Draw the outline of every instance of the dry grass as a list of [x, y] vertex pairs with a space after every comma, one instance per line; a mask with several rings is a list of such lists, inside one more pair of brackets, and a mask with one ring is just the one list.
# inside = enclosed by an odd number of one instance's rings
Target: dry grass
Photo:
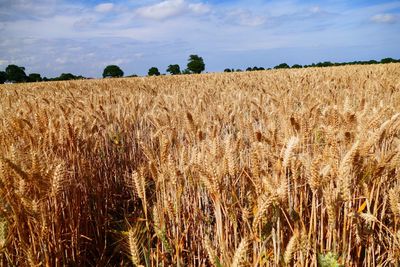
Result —
[[244, 73], [199, 75], [7, 85], [0, 86], [0, 266], [104, 266], [108, 265], [183, 266], [274, 266], [280, 265], [316, 266], [318, 259], [331, 260], [346, 266], [395, 266], [400, 264], [400, 64], [357, 66]]

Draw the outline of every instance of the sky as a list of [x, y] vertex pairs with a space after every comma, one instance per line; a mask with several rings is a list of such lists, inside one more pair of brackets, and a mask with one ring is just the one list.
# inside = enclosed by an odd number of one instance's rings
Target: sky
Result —
[[169, 64], [179, 64], [183, 70], [191, 53], [203, 57], [207, 72], [222, 71], [226, 68], [245, 69], [250, 66], [271, 67], [283, 62], [291, 65], [327, 61], [337, 62], [361, 60], [379, 59], [387, 57], [400, 58], [400, 1], [356, 0], [351, 1], [337, 0], [316, 1], [310, 0], [162, 0], [87, 0], [0, 0], [0, 70], [4, 70], [9, 63], [25, 67], [27, 73], [38, 73], [48, 77], [55, 77], [63, 73], [71, 73], [88, 77], [101, 77], [103, 69], [109, 64], [119, 65], [126, 75], [145, 75], [150, 67], [157, 67], [164, 74]]

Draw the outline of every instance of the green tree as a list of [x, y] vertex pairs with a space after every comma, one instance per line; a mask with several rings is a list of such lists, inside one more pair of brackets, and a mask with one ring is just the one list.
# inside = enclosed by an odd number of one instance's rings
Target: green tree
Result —
[[298, 64], [294, 64], [291, 68], [302, 68], [302, 66]]
[[61, 81], [70, 80], [74, 80], [78, 78], [74, 75], [70, 73], [63, 73], [56, 79]]
[[31, 73], [30, 75], [29, 73], [28, 80], [30, 82], [38, 82], [42, 81], [41, 75], [37, 73]]
[[173, 65], [169, 65], [166, 71], [173, 75], [176, 75], [181, 74], [180, 67], [178, 64], [171, 64]]
[[124, 73], [119, 66], [113, 65], [109, 65], [104, 69], [103, 74], [103, 78], [114, 77], [121, 77], [125, 74]]
[[0, 84], [4, 84], [8, 79], [7, 73], [4, 71], [0, 71]]
[[224, 69], [224, 72], [232, 72], [232, 70], [228, 68]]
[[188, 60], [187, 69], [193, 73], [197, 73], [198, 74], [205, 70], [205, 64], [202, 57], [200, 57], [197, 55], [190, 55]]
[[18, 83], [27, 81], [27, 77], [25, 73], [25, 69], [24, 67], [20, 67], [16, 65], [9, 65], [6, 67], [6, 71], [7, 75], [9, 81]]
[[160, 73], [157, 67], [151, 67], [148, 71], [148, 75], [151, 76], [159, 76], [160, 74]]
[[[324, 61], [326, 62], [320, 62], [315, 65], [317, 67], [329, 67], [335, 65], [329, 61]], [[361, 62], [354, 62], [351, 64], [358, 64]]]
[[282, 63], [274, 67], [274, 69], [286, 69], [291, 67], [286, 63]]
[[380, 62], [384, 64], [389, 63], [395, 63], [398, 61], [392, 58], [385, 58], [380, 61]]

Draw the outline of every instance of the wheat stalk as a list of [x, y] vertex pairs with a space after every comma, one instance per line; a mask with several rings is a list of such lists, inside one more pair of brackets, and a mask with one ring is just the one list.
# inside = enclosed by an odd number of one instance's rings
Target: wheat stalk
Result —
[[293, 258], [294, 254], [295, 253], [297, 249], [299, 244], [298, 243], [299, 234], [297, 230], [293, 233], [293, 234], [288, 243], [286, 247], [286, 249], [284, 253], [284, 261], [286, 265], [289, 265]]
[[137, 232], [136, 230], [132, 228], [133, 229], [129, 229], [127, 234], [128, 236], [128, 242], [130, 257], [132, 263], [137, 266], [141, 266], [141, 263], [139, 245], [137, 236]]
[[243, 265], [246, 261], [246, 257], [248, 246], [248, 239], [244, 238], [243, 238], [240, 243], [235, 252], [234, 255], [231, 266], [234, 267], [236, 267], [243, 266]]

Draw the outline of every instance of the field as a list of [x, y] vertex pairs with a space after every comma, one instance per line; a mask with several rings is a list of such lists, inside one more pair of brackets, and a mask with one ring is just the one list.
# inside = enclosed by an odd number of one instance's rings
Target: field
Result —
[[400, 259], [400, 64], [354, 66], [217, 74], [171, 76], [6, 85], [0, 86], [0, 266], [293, 266], [399, 266]]

